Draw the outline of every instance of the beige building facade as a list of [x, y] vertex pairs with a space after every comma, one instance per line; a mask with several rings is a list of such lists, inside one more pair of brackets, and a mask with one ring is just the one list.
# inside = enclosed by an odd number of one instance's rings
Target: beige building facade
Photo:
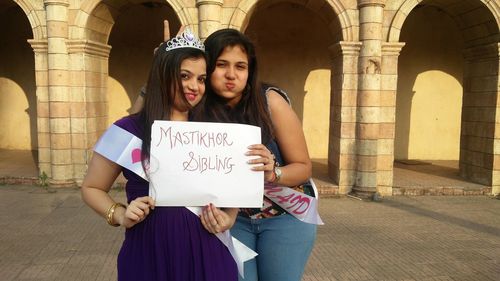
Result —
[[112, 122], [127, 114], [148, 74], [153, 49], [163, 38], [163, 19], [169, 20], [171, 33], [175, 34], [181, 25], [190, 26], [203, 39], [219, 28], [235, 28], [247, 34], [257, 45], [260, 80], [283, 87], [290, 95], [293, 108], [302, 120], [311, 158], [327, 160], [329, 175], [343, 195], [352, 191], [359, 196], [392, 195], [394, 159], [457, 160], [462, 178], [489, 186], [493, 193], [500, 193], [500, 102], [499, 98], [500, 0], [157, 0], [0, 0], [0, 121], [0, 150], [32, 150], [36, 155], [39, 172], [47, 174], [53, 186], [67, 186], [81, 183], [96, 140]]

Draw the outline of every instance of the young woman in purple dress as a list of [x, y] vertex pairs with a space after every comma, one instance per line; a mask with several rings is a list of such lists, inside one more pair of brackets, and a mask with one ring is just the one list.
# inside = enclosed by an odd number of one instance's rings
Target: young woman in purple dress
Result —
[[[84, 201], [111, 225], [125, 227], [125, 238], [118, 257], [118, 280], [218, 281], [223, 280], [237, 280], [238, 273], [236, 264], [227, 248], [213, 233], [221, 232], [228, 229], [234, 224], [238, 209], [220, 209], [210, 205], [206, 207], [203, 215], [199, 217], [184, 207], [155, 207], [154, 199], [148, 196], [149, 185], [147, 181], [132, 171], [95, 152], [90, 162], [87, 174], [82, 184], [81, 193]], [[165, 120], [188, 121], [190, 110], [200, 102], [205, 92], [206, 62], [202, 43], [187, 31], [160, 46], [155, 54], [147, 85], [144, 108], [139, 112], [117, 121], [114, 125], [142, 140], [142, 157], [143, 167], [147, 166], [149, 156], [151, 135], [151, 126], [154, 120]], [[108, 192], [121, 171], [127, 180], [126, 187], [128, 205], [115, 202]]]

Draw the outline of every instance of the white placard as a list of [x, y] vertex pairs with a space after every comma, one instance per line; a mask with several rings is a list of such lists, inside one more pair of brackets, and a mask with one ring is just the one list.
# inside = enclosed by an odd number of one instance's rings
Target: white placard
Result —
[[252, 166], [246, 162], [251, 158], [245, 155], [249, 145], [261, 142], [260, 128], [254, 126], [239, 124], [167, 121], [155, 121], [152, 127], [149, 176], [150, 180], [149, 194], [156, 200], [156, 206], [204, 206], [211, 202], [218, 207], [254, 207], [261, 208], [264, 188], [263, 173], [250, 170]]

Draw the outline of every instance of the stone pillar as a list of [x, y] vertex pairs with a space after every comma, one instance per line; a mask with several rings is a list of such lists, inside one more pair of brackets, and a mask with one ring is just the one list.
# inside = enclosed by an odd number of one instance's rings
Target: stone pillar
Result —
[[393, 177], [394, 148], [395, 128], [395, 114], [396, 98], [398, 78], [398, 57], [405, 43], [397, 42], [391, 42], [382, 44], [381, 82], [380, 101], [379, 130], [378, 144], [377, 183], [377, 190], [381, 195], [386, 196], [392, 195]]
[[80, 185], [87, 171], [87, 166], [92, 154], [92, 149], [98, 138], [107, 127], [108, 119], [107, 83], [108, 75], [108, 62], [111, 46], [89, 40], [70, 40], [67, 43], [70, 60], [69, 70], [70, 70], [71, 83], [69, 89], [70, 94], [72, 155], [74, 170], [74, 177], [77, 184]]
[[469, 180], [486, 185], [492, 186], [492, 194], [500, 194], [500, 101], [499, 97], [500, 91], [500, 73], [499, 69], [500, 61], [500, 43], [492, 43], [465, 49], [464, 54], [465, 62], [464, 66], [463, 101], [459, 167], [461, 176]]
[[68, 57], [66, 47], [66, 41], [68, 37], [68, 0], [44, 0], [47, 21], [48, 51], [48, 79], [49, 111], [51, 170], [50, 184], [53, 186], [68, 186], [73, 184], [73, 169], [71, 151], [71, 137], [70, 108], [68, 86], [69, 82], [68, 63]]
[[355, 145], [356, 109], [357, 97], [358, 77], [357, 72], [358, 58], [361, 46], [361, 42], [339, 42], [329, 47], [332, 59], [331, 82], [330, 124], [328, 158], [328, 168], [329, 176], [339, 185], [339, 194], [345, 194], [351, 191], [351, 187], [354, 185], [356, 173], [356, 152]]
[[196, 5], [198, 9], [199, 21], [199, 36], [201, 40], [205, 39], [212, 33], [220, 28], [223, 0], [196, 0]]
[[28, 41], [33, 49], [35, 58], [35, 74], [36, 86], [37, 108], [37, 128], [38, 150], [38, 170], [40, 175], [45, 174], [49, 177], [51, 177], [51, 158], [50, 133], [49, 110], [48, 78], [48, 45], [47, 40], [41, 40], [29, 39]]
[[372, 198], [377, 191], [377, 182], [379, 158], [378, 151], [378, 142], [380, 127], [380, 103], [381, 69], [382, 29], [384, 4], [385, 0], [359, 0], [358, 5], [360, 16], [360, 40], [362, 43], [358, 64], [358, 68], [359, 78], [358, 82], [357, 113], [356, 134], [357, 140], [357, 166], [356, 181], [352, 192], [357, 196], [364, 198]]

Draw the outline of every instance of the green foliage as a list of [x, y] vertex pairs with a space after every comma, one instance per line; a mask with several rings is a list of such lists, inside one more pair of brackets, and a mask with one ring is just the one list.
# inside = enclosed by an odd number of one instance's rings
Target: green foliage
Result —
[[45, 171], [41, 171], [43, 172], [39, 175], [39, 184], [46, 192], [50, 193], [54, 193], [57, 191], [55, 190], [50, 188], [49, 185], [49, 178]]
[[49, 185], [48, 180], [48, 176], [45, 171], [41, 171], [43, 172], [39, 175], [39, 185], [44, 188], [48, 188]]

